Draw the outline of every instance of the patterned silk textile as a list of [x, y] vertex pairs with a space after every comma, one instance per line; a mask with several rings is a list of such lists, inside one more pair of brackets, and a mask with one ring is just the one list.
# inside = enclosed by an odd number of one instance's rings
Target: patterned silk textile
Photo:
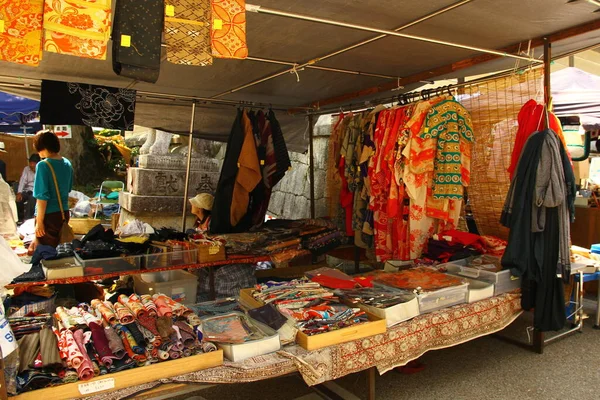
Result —
[[41, 45], [41, 39], [43, 4], [43, 0], [0, 0], [0, 24], [4, 28], [0, 30], [0, 60], [32, 66], [38, 66], [41, 59], [42, 52]]
[[212, 52], [213, 56], [219, 58], [223, 58], [244, 59], [248, 57], [248, 49], [246, 41], [246, 25], [245, 0], [212, 0], [212, 14], [213, 22], [211, 26]]
[[459, 103], [453, 100], [445, 100], [433, 107], [427, 116], [426, 125], [420, 138], [437, 140], [437, 152], [435, 166], [434, 184], [432, 188], [434, 199], [448, 198], [460, 200], [463, 196], [463, 186], [468, 186], [470, 181], [470, 170], [471, 148], [474, 139], [471, 118], [467, 110]]
[[111, 20], [112, 14], [110, 0], [46, 0], [44, 10], [44, 38], [43, 49], [46, 51], [102, 60], [106, 60], [107, 46], [110, 35]]
[[211, 12], [210, 0], [165, 0], [165, 36], [167, 47], [167, 60], [172, 63], [188, 65], [203, 66], [212, 65], [211, 44], [210, 34]]

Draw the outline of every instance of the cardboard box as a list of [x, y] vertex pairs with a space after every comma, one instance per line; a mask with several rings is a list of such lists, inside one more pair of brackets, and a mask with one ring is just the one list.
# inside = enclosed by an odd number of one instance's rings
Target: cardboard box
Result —
[[224, 245], [216, 245], [200, 243], [193, 243], [197, 246], [198, 254], [198, 263], [218, 262], [226, 260], [226, 253]]

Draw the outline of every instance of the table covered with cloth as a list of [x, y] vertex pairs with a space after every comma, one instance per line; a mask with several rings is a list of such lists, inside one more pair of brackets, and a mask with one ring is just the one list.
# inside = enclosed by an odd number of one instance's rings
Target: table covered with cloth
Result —
[[105, 400], [121, 398], [154, 388], [163, 383], [235, 383], [256, 381], [279, 377], [298, 371], [310, 387], [376, 366], [380, 374], [384, 373], [418, 358], [428, 351], [450, 347], [502, 330], [513, 322], [521, 313], [520, 294], [508, 293], [471, 304], [464, 304], [422, 315], [388, 329], [386, 333], [312, 351], [307, 351], [296, 345], [287, 346], [278, 352], [245, 360], [237, 363], [225, 361], [223, 366], [195, 372], [121, 390], [104, 394], [95, 394], [92, 398]]

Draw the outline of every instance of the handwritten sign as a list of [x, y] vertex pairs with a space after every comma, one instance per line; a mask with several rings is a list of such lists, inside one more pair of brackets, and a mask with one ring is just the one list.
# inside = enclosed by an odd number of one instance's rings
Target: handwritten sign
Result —
[[81, 395], [86, 395], [106, 390], [113, 389], [115, 386], [115, 382], [114, 378], [109, 378], [90, 382], [82, 383], [78, 385], [78, 389]]

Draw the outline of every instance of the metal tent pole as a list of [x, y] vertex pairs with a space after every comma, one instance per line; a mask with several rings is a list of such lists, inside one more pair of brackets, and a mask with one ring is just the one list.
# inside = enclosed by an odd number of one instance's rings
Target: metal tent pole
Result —
[[246, 4], [246, 10], [250, 12], [254, 12], [296, 19], [336, 26], [365, 31], [377, 33], [436, 44], [463, 49], [513, 58], [537, 63], [539, 60], [529, 57], [473, 46], [460, 44], [452, 42], [420, 36], [402, 33], [392, 30], [383, 29], [329, 19], [301, 14], [266, 8], [259, 5]]
[[191, 166], [193, 143], [193, 135], [195, 118], [196, 108], [196, 103], [195, 100], [192, 104], [192, 113], [191, 117], [190, 130], [188, 140], [188, 153], [187, 158], [186, 173], [183, 204], [182, 229], [182, 232], [185, 232], [186, 227], [187, 207], [189, 191], [189, 183], [191, 171]]
[[314, 137], [313, 116], [309, 114], [308, 118], [309, 128], [309, 168], [310, 190], [310, 214], [312, 219], [316, 218], [315, 197], [315, 189], [314, 166]]
[[28, 144], [27, 135], [27, 128], [25, 124], [23, 126], [23, 130], [25, 146], [26, 151], [27, 159], [29, 159], [30, 155]]
[[[223, 93], [219, 94], [213, 97], [221, 97], [227, 94], [233, 93], [238, 91], [289, 73], [293, 71], [307, 67], [312, 67], [316, 63], [341, 54], [379, 40], [388, 36], [387, 34], [382, 34], [360, 42], [308, 61], [297, 65], [292, 68], [271, 75], [251, 82]], [[408, 28], [464, 5], [475, 0], [463, 0], [433, 12], [399, 27], [393, 30], [397, 32]]]

